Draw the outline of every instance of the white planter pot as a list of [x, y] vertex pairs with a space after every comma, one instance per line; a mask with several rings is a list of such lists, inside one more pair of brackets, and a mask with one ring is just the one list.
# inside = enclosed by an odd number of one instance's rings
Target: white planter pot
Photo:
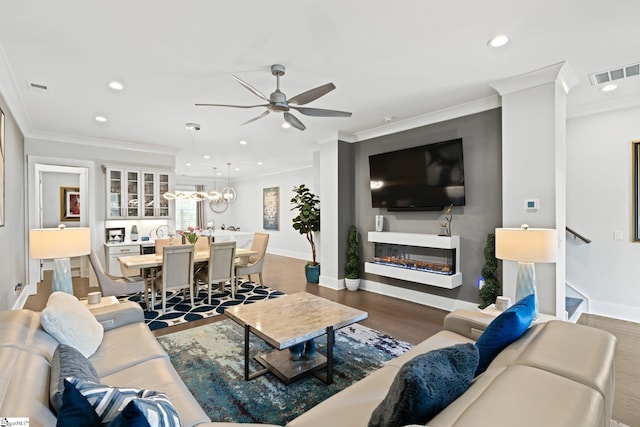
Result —
[[346, 288], [350, 291], [357, 291], [359, 287], [360, 281], [360, 279], [351, 279], [345, 278], [345, 284]]

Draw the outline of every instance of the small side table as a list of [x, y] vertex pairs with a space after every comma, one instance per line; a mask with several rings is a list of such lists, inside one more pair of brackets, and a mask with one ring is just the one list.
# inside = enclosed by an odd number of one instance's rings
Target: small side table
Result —
[[94, 308], [107, 306], [115, 304], [119, 304], [119, 300], [114, 296], [110, 296], [104, 297], [103, 295], [100, 302], [95, 304], [89, 304], [87, 300], [88, 299], [81, 299], [80, 301], [84, 304], [90, 309]]

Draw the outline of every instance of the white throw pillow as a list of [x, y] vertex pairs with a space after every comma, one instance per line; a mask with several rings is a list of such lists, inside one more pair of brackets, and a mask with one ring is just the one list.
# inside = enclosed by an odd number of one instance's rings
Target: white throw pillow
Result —
[[103, 327], [92, 314], [89, 309], [74, 296], [63, 292], [55, 292], [50, 295], [46, 306], [41, 315], [41, 322], [43, 329], [60, 343], [68, 345], [75, 348], [87, 358], [93, 355], [102, 342], [104, 331]]

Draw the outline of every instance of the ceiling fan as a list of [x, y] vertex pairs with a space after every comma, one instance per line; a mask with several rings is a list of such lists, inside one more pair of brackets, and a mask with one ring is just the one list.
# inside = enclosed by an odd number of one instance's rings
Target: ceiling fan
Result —
[[235, 75], [231, 76], [251, 92], [268, 103], [266, 104], [250, 105], [246, 106], [223, 104], [211, 104], [197, 103], [196, 106], [217, 106], [222, 107], [245, 108], [266, 107], [266, 110], [258, 116], [241, 124], [244, 125], [262, 118], [272, 112], [283, 112], [285, 121], [297, 129], [302, 130], [306, 129], [305, 125], [289, 111], [293, 109], [304, 115], [319, 117], [350, 117], [353, 113], [341, 111], [324, 109], [304, 107], [300, 107], [323, 96], [336, 88], [332, 82], [315, 88], [299, 94], [287, 100], [286, 94], [280, 91], [280, 77], [285, 75], [285, 66], [278, 64], [271, 65], [271, 72], [277, 79], [277, 86], [275, 91], [271, 93], [269, 99], [261, 92]]

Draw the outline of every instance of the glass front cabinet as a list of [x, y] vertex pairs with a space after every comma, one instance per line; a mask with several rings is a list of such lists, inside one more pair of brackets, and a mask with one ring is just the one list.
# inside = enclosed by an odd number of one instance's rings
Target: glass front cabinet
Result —
[[107, 219], [146, 218], [170, 218], [169, 202], [161, 196], [170, 189], [170, 174], [166, 172], [139, 170], [115, 167], [105, 167], [107, 187], [106, 195]]
[[143, 198], [144, 206], [142, 210], [142, 217], [147, 218], [165, 218], [169, 217], [169, 202], [162, 195], [169, 191], [169, 173], [143, 171]]

